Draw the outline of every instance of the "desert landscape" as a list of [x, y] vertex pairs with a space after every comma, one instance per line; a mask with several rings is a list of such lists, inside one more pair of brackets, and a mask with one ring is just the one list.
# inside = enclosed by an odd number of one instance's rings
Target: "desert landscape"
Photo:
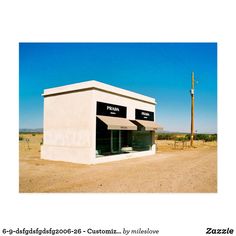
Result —
[[156, 140], [158, 147], [156, 154], [152, 156], [113, 162], [93, 165], [86, 165], [44, 160], [40, 160], [40, 147], [43, 137], [41, 133], [20, 134], [19, 149], [19, 193], [49, 193], [53, 192], [58, 193], [84, 193], [94, 193], [98, 192], [103, 193], [217, 193], [217, 142], [213, 141], [205, 142], [200, 140], [194, 141], [194, 148], [190, 148], [188, 142], [176, 142], [172, 140]]

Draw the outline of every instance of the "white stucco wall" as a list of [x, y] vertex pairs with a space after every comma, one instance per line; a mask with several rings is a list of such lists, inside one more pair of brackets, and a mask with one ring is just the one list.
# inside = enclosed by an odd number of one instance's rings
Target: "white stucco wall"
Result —
[[93, 91], [91, 90], [72, 93], [70, 93], [53, 96], [44, 97], [44, 143], [41, 152], [42, 152], [41, 157], [44, 159], [56, 160], [80, 163], [91, 163], [91, 157], [95, 155], [94, 136], [95, 130], [94, 123], [96, 118], [94, 115]]

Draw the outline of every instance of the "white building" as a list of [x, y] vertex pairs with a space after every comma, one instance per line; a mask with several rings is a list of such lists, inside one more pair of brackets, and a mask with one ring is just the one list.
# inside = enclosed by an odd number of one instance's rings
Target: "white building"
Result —
[[80, 83], [48, 89], [44, 90], [44, 129], [43, 144], [41, 150], [41, 159], [62, 161], [89, 164], [132, 158], [154, 154], [156, 150], [154, 139], [155, 130], [157, 129], [157, 125], [154, 121], [155, 117], [155, 99], [139, 94], [95, 81], [89, 81]]

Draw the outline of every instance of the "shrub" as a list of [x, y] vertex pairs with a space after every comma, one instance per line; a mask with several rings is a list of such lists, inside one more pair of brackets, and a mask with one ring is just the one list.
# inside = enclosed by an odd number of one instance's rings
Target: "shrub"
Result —
[[37, 134], [33, 133], [32, 132], [32, 136], [35, 136]]
[[161, 140], [174, 140], [176, 136], [174, 134], [164, 133], [159, 133], [158, 135], [157, 133], [156, 139]]
[[175, 141], [188, 141], [189, 140], [188, 137], [184, 136], [185, 137], [177, 137], [176, 136]]
[[190, 134], [186, 134], [185, 137], [186, 140], [190, 140], [191, 135]]
[[217, 134], [211, 134], [209, 135], [205, 138], [205, 140], [206, 142], [211, 141], [217, 141]]
[[[216, 141], [217, 139], [217, 134], [195, 134], [194, 136], [194, 140], [204, 140], [206, 142], [212, 141]], [[185, 135], [185, 138], [188, 140], [190, 140], [190, 134], [186, 134], [188, 135]]]
[[23, 136], [19, 136], [19, 141], [23, 141], [24, 139], [24, 137]]

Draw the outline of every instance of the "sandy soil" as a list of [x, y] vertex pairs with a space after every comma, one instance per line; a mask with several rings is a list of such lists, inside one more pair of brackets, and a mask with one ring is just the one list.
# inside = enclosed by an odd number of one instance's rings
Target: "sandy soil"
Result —
[[19, 190], [22, 193], [35, 192], [127, 192], [146, 192], [150, 193], [157, 192], [186, 192], [190, 193], [203, 192], [217, 192], [217, 142], [205, 143], [201, 141], [195, 143], [195, 148], [180, 148], [174, 149], [173, 145], [173, 141], [158, 141], [159, 146], [157, 154], [153, 156], [146, 157], [94, 165], [84, 165], [52, 161], [40, 160], [40, 141], [43, 139], [41, 134], [32, 135], [28, 134], [23, 136], [30, 139], [29, 146], [25, 140], [20, 141]]

